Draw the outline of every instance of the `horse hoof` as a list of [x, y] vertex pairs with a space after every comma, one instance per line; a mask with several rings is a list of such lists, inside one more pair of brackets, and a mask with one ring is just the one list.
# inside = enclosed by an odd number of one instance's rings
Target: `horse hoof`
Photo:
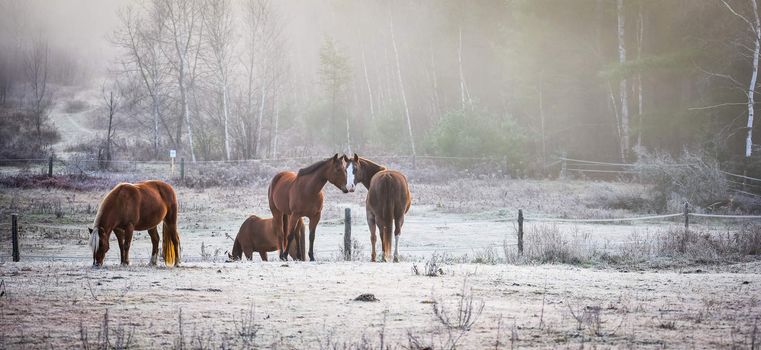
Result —
[[393, 262], [396, 263], [400, 262], [399, 261], [398, 257], [394, 257], [394, 258]]

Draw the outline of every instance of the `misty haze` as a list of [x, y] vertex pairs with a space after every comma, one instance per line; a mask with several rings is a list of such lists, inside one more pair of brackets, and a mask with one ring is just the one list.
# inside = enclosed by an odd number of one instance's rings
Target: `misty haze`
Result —
[[761, 342], [761, 133], [758, 124], [761, 11], [753, 0], [0, 0], [0, 348], [347, 349], [687, 348], [759, 349]]

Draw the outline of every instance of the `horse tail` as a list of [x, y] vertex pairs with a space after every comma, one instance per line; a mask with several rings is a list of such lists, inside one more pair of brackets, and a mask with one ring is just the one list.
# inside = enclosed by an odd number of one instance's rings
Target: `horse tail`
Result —
[[379, 192], [382, 196], [382, 200], [380, 204], [380, 222], [382, 227], [391, 231], [394, 217], [394, 200], [391, 185], [391, 178], [384, 174], [382, 178], [380, 178], [378, 182], [379, 188]]
[[173, 240], [172, 233], [165, 221], [164, 221], [162, 232], [162, 250], [164, 258], [165, 264], [168, 266], [175, 266], [176, 259]]

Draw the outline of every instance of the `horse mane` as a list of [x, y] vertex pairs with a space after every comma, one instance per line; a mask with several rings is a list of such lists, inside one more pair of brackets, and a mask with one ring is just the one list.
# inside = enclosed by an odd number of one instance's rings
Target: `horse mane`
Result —
[[376, 169], [378, 169], [378, 171], [382, 171], [387, 169], [386, 167], [372, 161], [366, 158], [364, 158], [360, 157], [359, 160], [362, 166], [366, 166], [368, 165]]
[[311, 165], [301, 169], [299, 169], [298, 174], [298, 176], [303, 176], [308, 175], [314, 172], [318, 169], [320, 168], [328, 162], [332, 160], [332, 158], [327, 158], [329, 159], [322, 160], [315, 163]]

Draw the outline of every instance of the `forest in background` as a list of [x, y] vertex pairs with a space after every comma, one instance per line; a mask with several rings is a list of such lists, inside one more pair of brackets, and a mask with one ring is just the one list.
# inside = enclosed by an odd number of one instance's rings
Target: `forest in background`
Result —
[[101, 131], [95, 140], [84, 140], [99, 157], [127, 159], [163, 159], [170, 148], [189, 160], [226, 160], [272, 158], [308, 154], [357, 153], [507, 158], [514, 166], [537, 167], [558, 154], [585, 159], [632, 162], [645, 153], [662, 152], [678, 156], [687, 150], [725, 163], [758, 166], [759, 132], [753, 130], [761, 27], [756, 0], [699, 1], [683, 0], [654, 0], [370, 1], [164, 0], [115, 2], [113, 28], [102, 34], [112, 58], [97, 61], [78, 55], [79, 49], [52, 40], [32, 24], [28, 2], [0, 0], [0, 112], [5, 156], [27, 157], [48, 153], [57, 136], [49, 121], [53, 105], [71, 103], [55, 93], [63, 86], [88, 87], [104, 97], [93, 102], [93, 123]]

